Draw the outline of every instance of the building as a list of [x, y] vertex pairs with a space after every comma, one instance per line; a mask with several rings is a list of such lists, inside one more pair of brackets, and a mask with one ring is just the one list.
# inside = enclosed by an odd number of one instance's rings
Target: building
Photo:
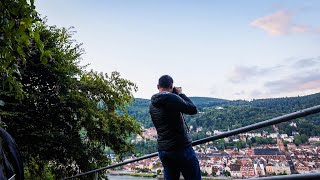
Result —
[[280, 137], [283, 138], [288, 138], [288, 135], [286, 134], [280, 134]]
[[304, 165], [306, 164], [301, 163], [297, 163], [295, 166], [295, 168], [299, 174], [305, 174], [310, 173], [310, 172], [312, 168], [309, 166]]
[[265, 168], [266, 160], [262, 157], [258, 159], [254, 159], [253, 161], [253, 165], [255, 173], [255, 175], [261, 177], [261, 176], [265, 176], [266, 174]]
[[229, 169], [230, 167], [230, 171], [231, 177], [238, 178], [242, 178], [242, 174], [240, 170], [241, 166], [240, 164], [230, 164]]
[[294, 137], [292, 136], [288, 136], [290, 137], [284, 137], [283, 140], [288, 142], [291, 143], [294, 141]]
[[288, 143], [287, 146], [289, 150], [292, 149], [296, 149], [298, 147], [293, 143]]
[[281, 138], [279, 136], [277, 139], [277, 144], [280, 151], [285, 152], [285, 147]]
[[320, 141], [320, 137], [318, 136], [313, 136], [309, 138], [309, 142], [316, 142]]
[[132, 143], [141, 141], [145, 140], [144, 141], [148, 139], [151, 140], [156, 140], [157, 138], [157, 132], [155, 128], [153, 126], [152, 128], [144, 129], [142, 133], [142, 136], [138, 135], [137, 135], [135, 140], [132, 141]]
[[271, 134], [267, 135], [267, 137], [276, 138], [278, 137], [278, 133], [269, 133]]
[[285, 160], [286, 159], [285, 154], [282, 150], [281, 152], [278, 148], [271, 148], [268, 147], [264, 148], [256, 148], [255, 147], [254, 152], [252, 156], [254, 158], [264, 157], [266, 159], [283, 160]]
[[273, 161], [269, 162], [266, 166], [266, 172], [269, 174], [289, 174], [287, 175], [291, 174], [290, 166], [289, 166], [288, 162], [284, 161], [279, 162], [275, 161]]
[[246, 178], [253, 177], [255, 176], [255, 172], [252, 164], [246, 164], [248, 165], [241, 166], [240, 169], [242, 176]]

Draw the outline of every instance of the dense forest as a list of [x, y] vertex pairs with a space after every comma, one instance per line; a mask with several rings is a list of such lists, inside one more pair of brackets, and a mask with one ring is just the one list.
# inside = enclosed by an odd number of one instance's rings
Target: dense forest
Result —
[[[260, 99], [249, 101], [240, 100], [234, 101], [213, 98], [201, 97], [191, 97], [191, 99], [197, 106], [199, 110], [199, 114], [191, 116], [185, 115], [186, 120], [189, 126], [192, 126], [192, 132], [194, 140], [209, 136], [205, 133], [208, 131], [212, 132], [215, 130], [225, 131], [229, 129], [231, 130], [282, 115], [320, 104], [320, 93], [311, 95], [296, 97], [290, 97], [266, 99]], [[293, 132], [298, 132], [302, 137], [302, 143], [306, 137], [315, 136], [320, 136], [320, 118], [319, 114], [309, 115], [309, 116], [286, 122], [277, 125], [281, 134], [286, 134], [290, 137]], [[128, 109], [130, 115], [136, 119], [146, 128], [153, 127], [153, 125], [148, 112], [149, 108], [150, 100], [144, 99], [136, 99]], [[264, 131], [269, 132], [274, 132], [274, 130], [271, 126], [254, 131], [260, 132]], [[288, 125], [292, 122], [296, 122], [297, 127]], [[196, 132], [197, 127], [202, 127], [202, 131]], [[149, 141], [147, 145], [151, 145]], [[142, 146], [140, 142], [139, 147]]]

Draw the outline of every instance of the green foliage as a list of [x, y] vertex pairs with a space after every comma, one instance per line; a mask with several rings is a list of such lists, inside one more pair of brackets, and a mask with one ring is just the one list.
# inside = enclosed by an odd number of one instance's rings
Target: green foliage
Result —
[[[34, 1], [32, 0], [28, 1], [24, 0], [4, 0], [0, 2], [0, 28], [1, 26], [0, 35], [0, 74], [2, 87], [7, 86], [10, 91], [6, 92], [13, 94], [16, 98], [21, 99], [23, 98], [23, 89], [22, 85], [20, 81], [21, 77], [21, 66], [28, 62], [28, 60], [32, 54], [32, 46], [36, 45], [37, 48], [41, 52], [40, 56], [44, 57], [48, 56], [51, 52], [45, 50], [41, 41], [38, 37], [39, 36], [37, 31], [35, 28], [36, 24], [40, 21], [38, 14], [35, 10]], [[36, 44], [32, 42], [36, 40]]]
[[[21, 76], [20, 83], [25, 95], [23, 99], [18, 100], [10, 87], [5, 83], [0, 84], [0, 99], [4, 101], [5, 105], [1, 106], [0, 113], [1, 119], [8, 132], [13, 135], [22, 153], [29, 177], [34, 178], [48, 177], [52, 171], [57, 179], [67, 176], [73, 175], [77, 172], [82, 172], [107, 165], [111, 162], [104, 153], [104, 148], [109, 147], [120, 156], [133, 150], [133, 145], [127, 142], [128, 137], [141, 132], [140, 126], [133, 118], [128, 115], [126, 108], [133, 98], [132, 92], [137, 90], [136, 84], [122, 78], [118, 72], [107, 74], [98, 73], [93, 71], [86, 72], [79, 64], [83, 50], [80, 45], [72, 39], [73, 32], [69, 29], [52, 27], [47, 26], [43, 23], [38, 23], [33, 28], [36, 33], [35, 37], [31, 39], [27, 57], [25, 56], [26, 63], [20, 65], [20, 72]], [[106, 104], [106, 109], [97, 109], [97, 103], [102, 100]], [[41, 40], [43, 50], [38, 47]], [[4, 68], [2, 63], [0, 68]]]
[[[132, 105], [128, 106], [128, 112], [130, 115], [131, 116], [138, 120], [145, 128], [148, 128], [153, 127], [153, 122], [152, 124], [151, 118], [149, 114], [149, 110], [150, 100], [143, 99], [139, 98], [137, 98], [133, 101]], [[214, 98], [200, 97], [191, 97], [191, 99], [200, 110], [202, 111], [203, 108], [212, 106], [219, 105], [231, 102], [227, 100]], [[189, 116], [185, 116], [188, 118], [189, 118]]]
[[201, 176], [208, 176], [208, 173], [205, 171], [201, 171]]
[[230, 177], [231, 175], [231, 173], [229, 171], [225, 170], [222, 172], [226, 177]]
[[48, 163], [44, 162], [36, 162], [34, 159], [29, 162], [29, 166], [25, 168], [25, 179], [40, 180], [49, 180], [56, 179], [53, 173], [52, 172], [51, 168], [49, 167]]
[[149, 171], [148, 170], [146, 167], [143, 171], [145, 171], [141, 173], [141, 172], [138, 174], [128, 174], [128, 175], [136, 177], [151, 178], [156, 178], [157, 175], [150, 173], [144, 173]]
[[136, 119], [146, 128], [152, 127], [153, 125], [151, 118], [149, 114], [149, 109], [150, 101], [149, 101], [142, 99], [138, 98], [133, 101], [133, 103], [129, 106], [128, 107], [128, 112], [130, 115], [131, 116]]
[[[217, 109], [213, 107], [204, 108], [203, 113], [195, 115], [189, 120], [188, 124], [194, 127], [203, 127], [203, 132], [209, 131], [213, 132], [215, 130], [223, 130], [234, 129], [238, 128], [252, 124], [256, 122], [262, 121], [278, 115], [278, 114], [271, 112], [267, 109], [250, 106], [234, 106], [228, 105], [221, 109]], [[273, 130], [270, 126], [268, 130], [271, 133]]]
[[298, 145], [308, 142], [308, 136], [304, 134], [300, 135], [295, 135], [294, 138], [294, 142], [297, 146]]
[[159, 175], [163, 172], [159, 169], [158, 169], [156, 174]]
[[135, 151], [133, 151], [139, 155], [143, 155], [153, 153], [157, 151], [157, 145], [156, 141], [151, 140], [147, 140], [145, 141], [140, 141], [135, 144], [134, 143], [135, 149]]
[[146, 168], [143, 168], [135, 167], [134, 170], [139, 173], [146, 173], [150, 172], [150, 169]]
[[[191, 100], [199, 107], [201, 113], [191, 116], [185, 116], [189, 126], [193, 126], [193, 130], [191, 132], [194, 140], [204, 138], [208, 136], [206, 133], [208, 131], [212, 132], [215, 130], [230, 130], [248, 125], [286, 114], [317, 105], [319, 105], [320, 99], [320, 93], [301, 97], [299, 97], [264, 99], [249, 101], [237, 100], [239, 101], [231, 101], [211, 98], [191, 97]], [[286, 134], [290, 136], [296, 131], [307, 136], [320, 136], [320, 119], [318, 114], [315, 114], [292, 121], [297, 123], [297, 127], [288, 125], [292, 122], [281, 123], [277, 125], [281, 134]], [[150, 102], [150, 100], [142, 99], [137, 99], [128, 109], [129, 114], [133, 116], [146, 128], [153, 126], [148, 110]], [[257, 143], [255, 139], [250, 139], [247, 143], [249, 146], [257, 144], [272, 144], [277, 142], [271, 138], [263, 139], [259, 138]], [[234, 147], [235, 143], [219, 143], [215, 145], [221, 149], [229, 147]], [[263, 129], [255, 130], [256, 132], [260, 132], [264, 131], [269, 132], [275, 132], [271, 125]], [[202, 131], [195, 132], [197, 127], [203, 127]], [[216, 107], [220, 105], [220, 109]]]
[[220, 140], [213, 141], [210, 146], [214, 146], [215, 147], [219, 150], [230, 149], [235, 149], [233, 148], [241, 149], [247, 147], [248, 141], [247, 143], [243, 141], [231, 142], [226, 142], [222, 139], [218, 139]]
[[204, 97], [191, 97], [192, 102], [197, 106], [197, 108], [201, 110], [206, 107], [218, 106], [227, 104], [231, 102], [231, 101], [223, 99], [214, 98]]
[[[230, 101], [221, 99], [198, 97], [191, 97], [191, 99], [197, 106], [200, 110], [202, 112], [194, 116], [186, 116], [186, 119], [189, 125], [196, 127], [200, 126], [204, 128], [204, 131], [221, 130], [234, 129], [282, 115], [300, 110], [306, 108], [318, 105], [320, 101], [320, 93], [301, 97], [261, 99], [250, 101], [244, 101], [240, 100], [234, 101]], [[284, 133], [291, 135], [293, 131], [297, 131], [301, 134], [305, 134], [309, 136], [313, 136], [320, 135], [320, 121], [319, 116], [316, 114], [301, 118], [297, 121], [298, 129], [289, 125], [290, 122], [278, 124], [280, 133]], [[132, 106], [129, 107], [129, 114], [133, 116], [146, 128], [153, 126], [148, 111], [150, 100], [142, 99], [136, 99]], [[206, 136], [204, 132], [194, 133], [195, 139]], [[268, 132], [274, 132], [272, 127], [262, 129]], [[225, 109], [216, 109], [216, 106], [220, 106]]]

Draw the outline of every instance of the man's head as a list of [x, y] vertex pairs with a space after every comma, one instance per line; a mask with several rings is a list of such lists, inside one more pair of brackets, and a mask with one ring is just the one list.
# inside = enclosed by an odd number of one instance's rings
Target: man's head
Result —
[[157, 86], [160, 92], [161, 91], [167, 91], [172, 92], [173, 86], [173, 81], [172, 77], [171, 77], [168, 75], [164, 75], [160, 77], [158, 82], [158, 86]]

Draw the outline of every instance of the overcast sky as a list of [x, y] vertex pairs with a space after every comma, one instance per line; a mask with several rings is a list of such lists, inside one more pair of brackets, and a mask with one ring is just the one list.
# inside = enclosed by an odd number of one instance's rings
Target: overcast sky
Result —
[[82, 42], [86, 53], [83, 57], [83, 64], [90, 63], [89, 69], [106, 73], [117, 71], [125, 78], [137, 84], [139, 89], [135, 96], [141, 98], [149, 98], [157, 91], [156, 87], [158, 78], [165, 73], [174, 77], [175, 85], [183, 87], [183, 92], [190, 96], [197, 96], [230, 99], [251, 99], [305, 95], [320, 92], [320, 1], [314, 0], [303, 1], [299, 0], [288, 0], [276, 1], [272, 0], [256, 1], [249, 0], [233, 1], [223, 0], [219, 1], [203, 0], [113, 0], [36, 0], [36, 9], [43, 16], [47, 17], [49, 25], [56, 25], [60, 27], [68, 27], [73, 26], [77, 32], [74, 37], [78, 42]]

